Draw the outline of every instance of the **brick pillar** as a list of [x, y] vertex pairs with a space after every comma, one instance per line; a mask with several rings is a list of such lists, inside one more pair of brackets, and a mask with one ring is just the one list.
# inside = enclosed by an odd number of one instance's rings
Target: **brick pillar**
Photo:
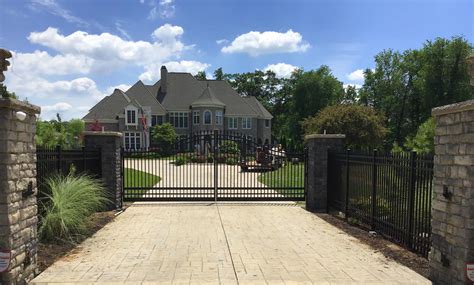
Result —
[[37, 204], [36, 193], [37, 189], [36, 178], [36, 149], [34, 137], [36, 130], [36, 114], [40, 114], [40, 108], [14, 99], [0, 99], [0, 251], [6, 251], [11, 253], [10, 264], [8, 270], [0, 275], [0, 284], [24, 284], [33, 278], [37, 267], [37, 257], [36, 253], [37, 245]]
[[343, 150], [344, 147], [345, 135], [339, 134], [314, 134], [305, 136], [306, 144], [308, 148], [307, 181], [307, 186], [306, 209], [313, 212], [327, 212], [328, 182], [328, 149]]
[[86, 147], [100, 148], [101, 150], [102, 178], [109, 192], [109, 196], [113, 202], [108, 206], [108, 210], [121, 209], [122, 205], [122, 189], [121, 166], [121, 156], [122, 134], [118, 132], [95, 132], [87, 131], [83, 133], [84, 135], [84, 143]]
[[474, 99], [456, 104], [435, 108], [432, 113], [436, 120], [435, 139], [434, 182], [434, 191], [432, 203], [432, 244], [429, 256], [430, 276], [434, 284], [472, 284], [466, 277], [466, 263], [474, 263]]

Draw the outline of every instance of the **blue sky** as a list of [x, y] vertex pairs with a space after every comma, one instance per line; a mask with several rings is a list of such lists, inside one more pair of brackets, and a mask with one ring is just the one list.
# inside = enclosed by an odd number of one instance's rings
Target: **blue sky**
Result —
[[58, 112], [66, 119], [83, 116], [90, 107], [117, 87], [125, 90], [139, 79], [151, 84], [159, 79], [159, 67], [165, 63], [170, 71], [184, 71], [194, 73], [204, 68], [210, 75], [218, 66], [228, 73], [272, 69], [280, 76], [288, 76], [293, 68], [300, 67], [309, 70], [327, 64], [337, 77], [346, 84], [360, 85], [363, 81], [360, 70], [374, 67], [373, 56], [384, 49], [406, 50], [421, 47], [424, 41], [440, 37], [462, 36], [474, 43], [474, 0], [349, 0], [299, 1], [281, 0], [275, 1], [135, 0], [0, 0], [0, 47], [14, 51], [11, 70], [6, 73], [8, 89], [44, 108], [41, 118], [50, 119]]

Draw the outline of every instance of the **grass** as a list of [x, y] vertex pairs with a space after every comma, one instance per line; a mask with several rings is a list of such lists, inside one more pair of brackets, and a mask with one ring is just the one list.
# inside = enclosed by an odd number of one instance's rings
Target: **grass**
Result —
[[103, 185], [98, 180], [86, 175], [70, 175], [65, 176], [57, 175], [46, 180], [46, 186], [48, 191], [40, 201], [41, 205], [42, 213], [39, 231], [39, 235], [42, 241], [66, 241], [73, 242], [86, 231], [86, 223], [90, 215], [95, 212], [104, 209], [105, 205], [110, 201], [107, 197], [107, 193]]
[[[258, 181], [266, 185], [271, 188], [279, 188], [277, 187], [286, 188], [290, 187], [293, 188], [302, 188], [300, 189], [291, 191], [291, 194], [304, 192], [304, 163], [291, 164], [293, 163], [286, 163], [284, 166], [274, 171], [270, 171], [262, 174], [258, 176]], [[279, 189], [274, 189], [282, 194], [288, 194], [287, 191], [289, 190]]]
[[[158, 176], [141, 171], [128, 168], [124, 168], [124, 182], [125, 188], [148, 188], [154, 186], [162, 179]], [[149, 190], [145, 189], [130, 189], [125, 191], [125, 197], [132, 198], [140, 198]]]

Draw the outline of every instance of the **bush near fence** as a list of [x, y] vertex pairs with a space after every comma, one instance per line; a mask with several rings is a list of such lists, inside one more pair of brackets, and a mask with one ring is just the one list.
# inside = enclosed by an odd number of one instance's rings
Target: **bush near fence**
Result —
[[433, 165], [433, 154], [402, 153], [354, 152], [348, 151], [346, 152], [329, 152], [328, 204], [331, 209], [344, 212], [346, 217], [385, 236], [415, 252], [427, 257], [430, 246], [431, 224], [431, 208]]

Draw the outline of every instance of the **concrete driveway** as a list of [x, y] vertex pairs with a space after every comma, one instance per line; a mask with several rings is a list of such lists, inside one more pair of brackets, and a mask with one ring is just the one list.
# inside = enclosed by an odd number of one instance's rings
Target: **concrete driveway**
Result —
[[385, 257], [357, 240], [294, 204], [188, 204], [180, 203], [140, 204], [136, 203], [66, 257], [57, 262], [36, 278], [31, 284], [79, 283], [84, 284], [431, 284], [428, 280], [406, 267]]

